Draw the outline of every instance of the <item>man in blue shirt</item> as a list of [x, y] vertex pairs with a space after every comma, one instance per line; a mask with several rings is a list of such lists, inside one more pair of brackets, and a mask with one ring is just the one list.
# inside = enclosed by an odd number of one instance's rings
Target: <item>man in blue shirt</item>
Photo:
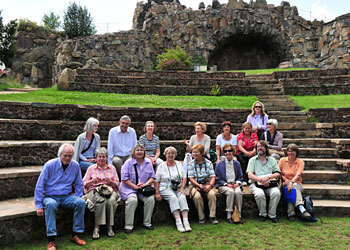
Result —
[[108, 163], [114, 165], [118, 174], [119, 180], [121, 177], [121, 167], [125, 162], [126, 160], [130, 158], [132, 150], [137, 143], [137, 138], [135, 130], [129, 126], [131, 122], [130, 116], [125, 115], [120, 118], [119, 126], [114, 127], [109, 131], [108, 142]]
[[[71, 241], [79, 245], [84, 245], [87, 243], [78, 237], [78, 234], [84, 232], [84, 223], [85, 201], [82, 197], [83, 191], [83, 185], [81, 173], [79, 165], [76, 161], [72, 160], [74, 153], [74, 147], [70, 144], [62, 144], [58, 151], [58, 158], [47, 161], [43, 167], [37, 183], [34, 195], [34, 200], [37, 211], [37, 215], [41, 216], [45, 215], [46, 228], [48, 240], [48, 250], [56, 250], [55, 237], [57, 235], [56, 226], [56, 212], [59, 207], [69, 208], [74, 210], [73, 228]], [[72, 194], [72, 186], [73, 182], [75, 186], [75, 195]]]

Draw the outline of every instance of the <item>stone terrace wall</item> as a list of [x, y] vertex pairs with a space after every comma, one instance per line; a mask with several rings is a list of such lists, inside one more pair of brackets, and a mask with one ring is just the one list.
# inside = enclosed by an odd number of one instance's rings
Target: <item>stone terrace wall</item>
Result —
[[227, 39], [245, 34], [251, 34], [268, 40], [282, 60], [292, 60], [295, 66], [315, 66], [318, 39], [321, 32], [322, 22], [309, 22], [299, 16], [296, 7], [290, 7], [288, 2], [282, 6], [274, 7], [268, 6], [265, 1], [259, 0], [251, 5], [247, 4], [237, 5], [232, 1], [227, 5], [219, 5], [214, 8], [209, 6], [205, 9], [193, 10], [176, 3], [163, 2], [159, 4], [152, 2], [150, 7], [144, 13], [145, 5], [139, 2], [135, 10], [134, 22], [134, 29], [129, 31], [87, 37], [64, 41], [55, 52], [56, 58], [54, 69], [55, 83], [64, 68], [73, 68], [81, 66], [88, 68], [127, 69], [132, 70], [149, 70], [156, 59], [156, 55], [168, 49], [180, 46], [194, 56], [198, 55], [207, 60], [223, 45], [227, 43]]
[[350, 108], [320, 108], [316, 109], [309, 109], [309, 116], [317, 118], [318, 121], [323, 123], [342, 122], [349, 122], [350, 120]]

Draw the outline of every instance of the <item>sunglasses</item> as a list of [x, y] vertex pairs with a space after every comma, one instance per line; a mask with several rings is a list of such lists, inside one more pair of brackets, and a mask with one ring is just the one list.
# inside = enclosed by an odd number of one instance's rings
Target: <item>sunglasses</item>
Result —
[[262, 108], [262, 106], [255, 106], [255, 108]]
[[267, 123], [267, 125], [272, 125], [272, 123]]
[[223, 150], [224, 153], [233, 152], [233, 150], [231, 149], [229, 150]]

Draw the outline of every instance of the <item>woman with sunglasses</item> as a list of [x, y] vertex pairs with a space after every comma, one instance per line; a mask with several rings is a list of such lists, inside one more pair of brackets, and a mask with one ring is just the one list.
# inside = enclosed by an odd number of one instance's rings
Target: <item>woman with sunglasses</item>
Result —
[[216, 168], [215, 172], [216, 176], [216, 187], [218, 188], [219, 192], [226, 195], [226, 201], [227, 221], [229, 224], [233, 224], [232, 214], [234, 210], [234, 206], [236, 205], [238, 210], [240, 219], [240, 223], [243, 223], [241, 216], [242, 199], [243, 191], [242, 185], [243, 177], [242, 170], [239, 162], [233, 159], [236, 152], [236, 148], [232, 144], [228, 143], [223, 146], [223, 151], [225, 158], [219, 161]]
[[250, 115], [248, 115], [247, 120], [247, 122], [249, 122], [252, 124], [253, 128], [253, 132], [258, 134], [259, 137], [267, 128], [268, 115], [265, 112], [263, 103], [259, 101], [255, 101], [257, 102], [254, 102], [251, 109], [252, 111]]
[[283, 134], [277, 131], [278, 123], [276, 119], [269, 119], [267, 122], [267, 131], [263, 133], [260, 139], [266, 141], [268, 145], [269, 149], [269, 153], [271, 157], [273, 154], [277, 154], [281, 157], [285, 157], [284, 153], [282, 149], [283, 141]]

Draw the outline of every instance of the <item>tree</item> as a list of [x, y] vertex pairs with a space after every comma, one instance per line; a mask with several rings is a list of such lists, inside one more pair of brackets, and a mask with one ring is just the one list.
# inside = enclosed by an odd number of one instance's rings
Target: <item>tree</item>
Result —
[[83, 36], [92, 35], [96, 33], [95, 26], [92, 22], [92, 18], [87, 8], [86, 7], [82, 7], [74, 2], [73, 1], [68, 7], [64, 14], [64, 19], [63, 28], [69, 38], [73, 38], [79, 36]]
[[51, 11], [47, 14], [45, 13], [42, 19], [42, 23], [43, 23], [45, 28], [51, 31], [58, 31], [59, 27], [61, 26], [60, 17], [61, 16], [57, 15], [52, 11]]
[[0, 59], [6, 66], [7, 67], [11, 67], [12, 63], [12, 59], [14, 58], [16, 51], [16, 36], [17, 24], [16, 20], [14, 20], [10, 21], [7, 25], [3, 25], [3, 19], [1, 15], [2, 11], [0, 11]]

